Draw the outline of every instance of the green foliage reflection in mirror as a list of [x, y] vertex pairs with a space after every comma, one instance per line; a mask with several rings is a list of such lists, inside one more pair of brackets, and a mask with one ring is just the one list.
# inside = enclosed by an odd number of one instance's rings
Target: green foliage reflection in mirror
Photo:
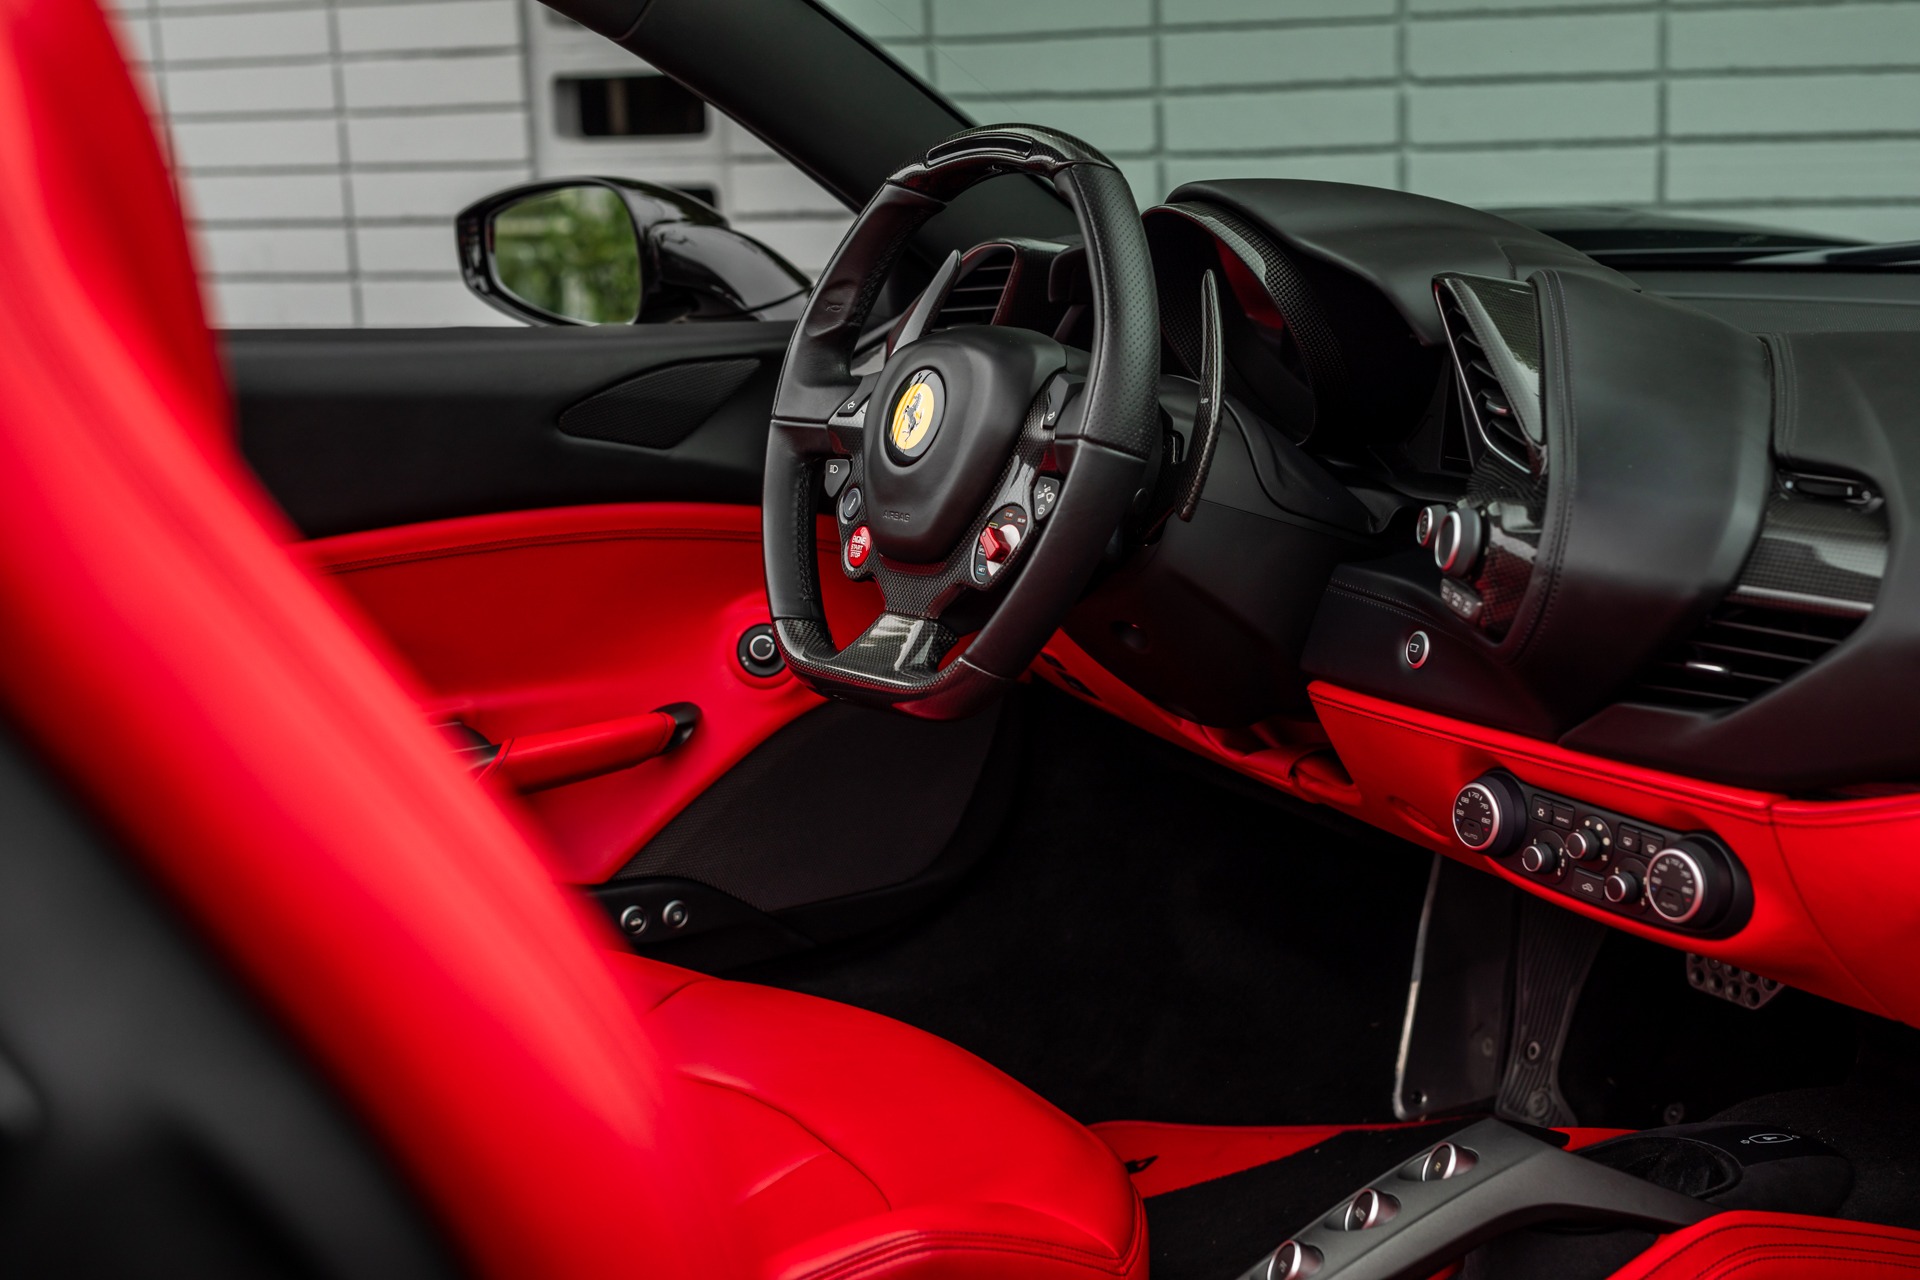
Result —
[[564, 319], [586, 324], [629, 323], [637, 318], [641, 297], [641, 272], [636, 229], [621, 197], [609, 188], [585, 185], [558, 189], [531, 196], [499, 211], [492, 220], [495, 277], [503, 288], [523, 302]]

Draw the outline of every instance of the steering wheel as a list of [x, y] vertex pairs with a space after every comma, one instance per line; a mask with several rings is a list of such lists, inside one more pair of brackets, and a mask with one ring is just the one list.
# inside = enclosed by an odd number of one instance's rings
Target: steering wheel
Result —
[[[1145, 480], [1159, 443], [1157, 302], [1144, 231], [1130, 190], [1112, 161], [1079, 139], [1036, 126], [1002, 125], [960, 131], [890, 176], [860, 214], [822, 275], [792, 336], [775, 398], [764, 479], [763, 536], [768, 595], [777, 644], [796, 677], [818, 692], [935, 719], [959, 718], [981, 708], [1027, 669], [1081, 592]], [[1014, 172], [1050, 181], [1074, 210], [1084, 240], [1091, 281], [1093, 338], [1090, 358], [1040, 333], [1000, 325], [926, 332], [960, 265], [952, 254], [897, 330], [880, 373], [859, 379], [849, 367], [869, 311], [899, 251], [920, 225], [975, 183]], [[844, 648], [836, 646], [823, 613], [814, 517], [823, 489], [834, 504], [842, 574], [879, 584], [885, 612]], [[959, 656], [956, 612], [980, 615], [986, 618]]]

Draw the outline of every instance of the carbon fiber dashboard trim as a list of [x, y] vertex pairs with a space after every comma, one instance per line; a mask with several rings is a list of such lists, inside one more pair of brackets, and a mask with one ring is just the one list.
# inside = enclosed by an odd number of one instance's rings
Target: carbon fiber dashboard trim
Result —
[[1855, 505], [1804, 498], [1782, 484], [1769, 499], [1759, 539], [1729, 599], [1741, 604], [1759, 604], [1795, 611], [1862, 617], [1872, 611], [1887, 569], [1889, 530], [1884, 506], [1877, 501]]
[[[1156, 206], [1141, 216], [1172, 215], [1194, 223], [1210, 233], [1259, 277], [1270, 299], [1286, 320], [1316, 398], [1337, 399], [1347, 386], [1348, 372], [1338, 341], [1319, 301], [1307, 281], [1285, 252], [1257, 227], [1231, 210], [1201, 202], [1182, 202]], [[1171, 297], [1163, 290], [1161, 312], [1168, 343], [1195, 375], [1200, 369], [1200, 320], [1197, 303], [1184, 290]]]

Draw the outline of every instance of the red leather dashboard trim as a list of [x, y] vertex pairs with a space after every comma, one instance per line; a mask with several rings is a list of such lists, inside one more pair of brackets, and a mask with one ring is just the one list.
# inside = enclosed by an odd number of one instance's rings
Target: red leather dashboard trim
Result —
[[1825, 929], [1830, 944], [1845, 963], [1876, 994], [1889, 1013], [1911, 1024], [1920, 1025], [1920, 977], [1913, 962], [1920, 939], [1920, 794], [1894, 798], [1843, 802], [1780, 801], [1773, 806], [1774, 829], [1804, 901]]
[[[1920, 861], [1903, 855], [1920, 845], [1920, 795], [1843, 802], [1805, 801], [1675, 775], [1601, 758], [1316, 682], [1308, 690], [1318, 720], [1276, 721], [1239, 731], [1220, 731], [1182, 720], [1130, 690], [1063, 634], [1050, 640], [1034, 672], [1142, 729], [1294, 796], [1328, 805], [1409, 840], [1479, 867], [1566, 908], [1670, 946], [1698, 952], [1850, 1005], [1920, 1025], [1920, 975], [1910, 963], [1914, 938], [1920, 938]], [[1537, 886], [1523, 875], [1467, 852], [1450, 834], [1450, 808], [1459, 787], [1494, 766], [1509, 768], [1523, 780], [1679, 830], [1712, 829], [1738, 854], [1754, 885], [1753, 918], [1732, 938], [1710, 940], [1674, 934], [1624, 919]]]
[[[1773, 810], [1781, 797], [1690, 779], [1578, 753], [1547, 743], [1451, 719], [1315, 682], [1309, 693], [1335, 748], [1364, 798], [1358, 814], [1374, 824], [1479, 867], [1560, 905], [1640, 936], [1724, 960], [1801, 988], [1881, 1014], [1885, 1004], [1857, 978], [1829, 944], [1821, 923], [1809, 909], [1773, 828]], [[1510, 769], [1524, 781], [1678, 830], [1711, 829], [1738, 855], [1754, 885], [1754, 905], [1751, 920], [1733, 937], [1717, 940], [1678, 935], [1619, 917], [1543, 888], [1516, 871], [1469, 852], [1448, 834], [1453, 799], [1460, 786], [1495, 766]]]
[[[700, 723], [684, 746], [634, 767], [538, 791], [522, 798], [556, 854], [558, 875], [574, 883], [601, 883], [704, 789], [782, 726], [822, 702], [786, 673], [766, 680], [747, 676], [735, 657], [740, 633], [767, 619], [757, 508], [659, 502], [576, 507], [452, 519], [315, 540], [297, 548], [307, 563], [327, 574], [417, 678], [428, 716], [460, 719], [498, 743], [643, 714], [672, 702], [691, 702], [702, 708]], [[824, 563], [821, 578], [835, 634], [856, 635], [878, 611], [878, 593]], [[822, 524], [820, 550], [824, 562], [838, 555], [830, 525]]]
[[1835, 1220], [1774, 1213], [1732, 1212], [1715, 1216], [1667, 1236], [1613, 1276], [1612, 1280], [1805, 1280], [1811, 1276], [1826, 1280], [1890, 1280], [1894, 1277], [1920, 1275], [1920, 1232]]

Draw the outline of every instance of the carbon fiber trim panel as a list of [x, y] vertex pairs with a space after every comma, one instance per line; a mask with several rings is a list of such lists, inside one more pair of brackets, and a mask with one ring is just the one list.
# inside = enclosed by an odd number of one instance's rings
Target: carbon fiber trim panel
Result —
[[[1184, 202], [1157, 206], [1142, 217], [1160, 214], [1181, 217], [1203, 228], [1228, 248], [1260, 278], [1268, 295], [1285, 319], [1301, 355], [1307, 380], [1317, 399], [1338, 399], [1347, 385], [1348, 373], [1339, 345], [1322, 307], [1305, 278], [1284, 251], [1254, 225], [1229, 210], [1201, 202]], [[1162, 299], [1162, 324], [1169, 344], [1193, 373], [1199, 371], [1200, 315], [1189, 290], [1174, 290]]]
[[1862, 616], [1871, 611], [1887, 569], [1889, 529], [1883, 504], [1857, 506], [1802, 498], [1781, 486], [1770, 497], [1759, 539], [1730, 598], [1739, 603], [1764, 604], [1788, 610]]

